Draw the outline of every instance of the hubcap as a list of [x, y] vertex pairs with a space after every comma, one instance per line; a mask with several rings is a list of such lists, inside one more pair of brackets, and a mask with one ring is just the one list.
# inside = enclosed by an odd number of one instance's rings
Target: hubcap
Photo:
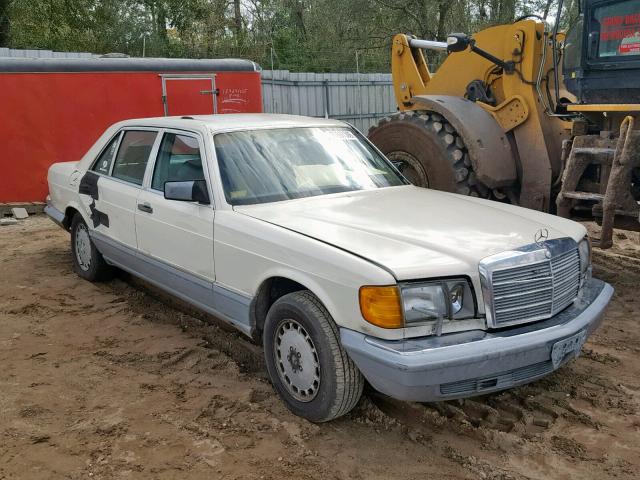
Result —
[[276, 367], [280, 378], [290, 394], [296, 399], [302, 402], [310, 402], [317, 394], [320, 383], [320, 366], [318, 356], [313, 341], [305, 329], [296, 321], [292, 319], [285, 319], [279, 324], [274, 341], [274, 352]]
[[422, 165], [418, 159], [412, 155], [404, 151], [394, 151], [386, 154], [387, 157], [410, 182], [414, 185], [422, 187], [429, 187], [429, 179]]
[[91, 260], [91, 243], [87, 227], [83, 224], [79, 224], [77, 228], [75, 236], [75, 251], [77, 260], [79, 265], [82, 270], [86, 271], [90, 268]]

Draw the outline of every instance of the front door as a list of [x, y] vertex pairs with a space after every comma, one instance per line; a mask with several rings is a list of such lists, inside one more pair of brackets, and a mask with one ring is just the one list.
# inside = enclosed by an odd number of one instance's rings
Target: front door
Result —
[[164, 131], [150, 177], [147, 181], [148, 188], [143, 189], [138, 199], [138, 207], [135, 220], [139, 252], [153, 263], [152, 267], [158, 270], [158, 274], [164, 275], [163, 281], [172, 289], [206, 306], [212, 302], [211, 290], [214, 279], [213, 242], [213, 227], [214, 211], [213, 206], [190, 202], [164, 199], [164, 182], [172, 181], [208, 180], [203, 160], [203, 145], [199, 136], [192, 133]]
[[208, 115], [217, 113], [217, 92], [215, 86], [215, 75], [200, 75], [196, 74], [190, 75], [169, 74], [161, 75], [162, 79], [162, 91], [165, 116], [175, 116]]

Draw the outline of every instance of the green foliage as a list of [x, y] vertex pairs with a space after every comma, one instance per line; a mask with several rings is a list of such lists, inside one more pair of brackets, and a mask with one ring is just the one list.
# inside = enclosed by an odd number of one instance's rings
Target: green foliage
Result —
[[[518, 15], [544, 12], [546, 0], [216, 0], [0, 0], [0, 45], [15, 48], [38, 48], [65, 51], [88, 51], [96, 53], [120, 52], [134, 56], [150, 56], [221, 57], [226, 56], [250, 58], [266, 68], [287, 69], [298, 71], [389, 71], [390, 43], [394, 33], [407, 32], [422, 38], [443, 40], [449, 31], [473, 32], [492, 24], [510, 22]], [[438, 62], [438, 57], [429, 57], [429, 62]], [[575, 9], [575, 0], [567, 0], [571, 5]], [[552, 6], [550, 16], [556, 12]]]

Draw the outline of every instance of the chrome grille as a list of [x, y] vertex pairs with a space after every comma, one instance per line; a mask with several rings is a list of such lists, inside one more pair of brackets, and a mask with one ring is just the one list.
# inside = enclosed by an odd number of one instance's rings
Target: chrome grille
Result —
[[580, 282], [580, 259], [576, 241], [567, 238], [547, 241], [543, 246], [531, 245], [517, 251], [496, 255], [483, 260], [480, 267], [489, 326], [498, 327], [530, 322], [551, 317], [571, 304], [577, 298]]

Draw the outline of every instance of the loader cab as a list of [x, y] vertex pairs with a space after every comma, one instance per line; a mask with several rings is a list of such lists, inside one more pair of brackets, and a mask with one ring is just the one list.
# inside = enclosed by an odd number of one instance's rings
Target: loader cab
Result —
[[563, 56], [563, 68], [565, 85], [569, 91], [578, 97], [579, 103], [587, 103], [610, 104], [614, 103], [635, 104], [640, 103], [640, 0], [582, 0], [579, 17], [567, 33]]

